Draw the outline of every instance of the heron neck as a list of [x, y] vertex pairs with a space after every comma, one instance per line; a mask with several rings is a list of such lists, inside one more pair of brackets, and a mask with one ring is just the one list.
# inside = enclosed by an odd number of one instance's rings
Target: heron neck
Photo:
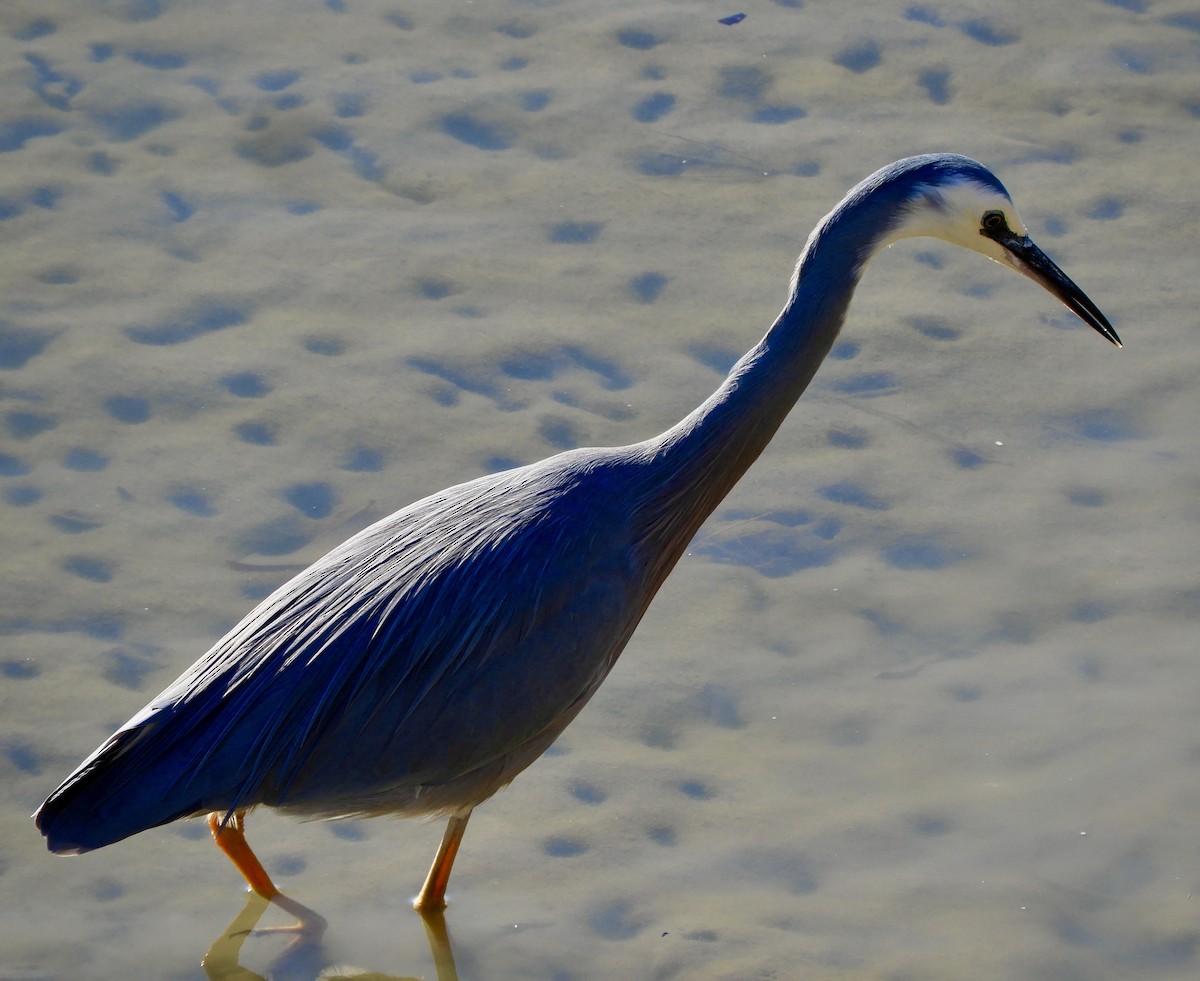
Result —
[[767, 334], [735, 364], [724, 381], [707, 400], [675, 426], [645, 444], [654, 459], [657, 489], [648, 496], [646, 536], [668, 547], [674, 542], [680, 551], [765, 448], [815, 374], [836, 339], [864, 265], [889, 225], [872, 207], [871, 195], [850, 196], [814, 230], [798, 263], [788, 302]]

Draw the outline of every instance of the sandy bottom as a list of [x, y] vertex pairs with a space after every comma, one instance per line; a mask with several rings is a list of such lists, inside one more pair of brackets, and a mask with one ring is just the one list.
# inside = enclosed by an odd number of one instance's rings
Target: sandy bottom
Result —
[[[197, 823], [162, 828], [76, 860], [48, 857], [27, 815], [72, 767], [280, 581], [368, 522], [442, 486], [573, 446], [629, 443], [663, 430], [702, 399], [774, 318], [807, 231], [854, 182], [895, 157], [941, 148], [981, 158], [1005, 180], [1033, 234], [1111, 317], [1128, 345], [1117, 352], [1025, 280], [938, 243], [903, 242], [872, 264], [837, 349], [770, 449], [699, 535], [602, 691], [549, 755], [474, 815], [453, 883], [449, 926], [462, 979], [712, 978], [1057, 979], [1194, 978], [1200, 963], [1196, 807], [1200, 804], [1197, 357], [1195, 194], [1200, 137], [1200, 15], [1187, 5], [1126, 0], [1022, 4], [880, 2], [871, 7], [760, 0], [737, 25], [717, 22], [739, 8], [682, 2], [607, 2], [7, 0], [0, 12], [0, 512], [4, 585], [0, 595], [0, 979], [201, 978], [200, 958], [242, 906], [240, 882]], [[311, 978], [334, 964], [401, 976], [436, 976], [419, 919], [408, 909], [442, 830], [417, 823], [302, 824], [256, 813], [249, 834], [283, 889], [330, 920], [322, 944], [283, 956], [284, 938], [251, 937], [241, 963], [276, 978]]]

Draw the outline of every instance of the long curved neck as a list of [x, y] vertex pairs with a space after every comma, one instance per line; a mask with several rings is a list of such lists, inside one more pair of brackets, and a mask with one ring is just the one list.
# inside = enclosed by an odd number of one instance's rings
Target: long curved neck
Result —
[[643, 540], [653, 543], [654, 551], [681, 552], [698, 528], [761, 453], [807, 386], [833, 345], [865, 263], [888, 233], [897, 206], [874, 188], [860, 184], [813, 232], [799, 260], [787, 304], [763, 339], [736, 363], [725, 380], [703, 404], [666, 432], [642, 445], [651, 459], [655, 486], [647, 491], [641, 510]]

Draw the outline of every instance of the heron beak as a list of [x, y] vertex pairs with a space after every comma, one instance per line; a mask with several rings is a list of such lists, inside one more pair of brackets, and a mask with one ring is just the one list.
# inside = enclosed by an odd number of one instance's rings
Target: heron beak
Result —
[[1007, 234], [991, 236], [1005, 251], [1005, 257], [1014, 269], [1036, 282], [1056, 297], [1081, 319], [1117, 347], [1123, 346], [1119, 337], [1105, 316], [1083, 291], [1027, 236], [1020, 236], [1008, 230]]

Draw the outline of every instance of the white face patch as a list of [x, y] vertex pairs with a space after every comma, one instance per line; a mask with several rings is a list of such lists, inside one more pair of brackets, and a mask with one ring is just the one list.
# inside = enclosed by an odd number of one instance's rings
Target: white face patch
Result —
[[933, 237], [980, 253], [996, 261], [1011, 265], [1003, 248], [993, 240], [980, 234], [981, 222], [986, 213], [994, 211], [1002, 213], [1009, 228], [1019, 236], [1027, 236], [1027, 229], [1010, 198], [974, 181], [963, 181], [915, 187], [903, 216], [887, 237], [880, 244], [880, 248], [908, 237]]

